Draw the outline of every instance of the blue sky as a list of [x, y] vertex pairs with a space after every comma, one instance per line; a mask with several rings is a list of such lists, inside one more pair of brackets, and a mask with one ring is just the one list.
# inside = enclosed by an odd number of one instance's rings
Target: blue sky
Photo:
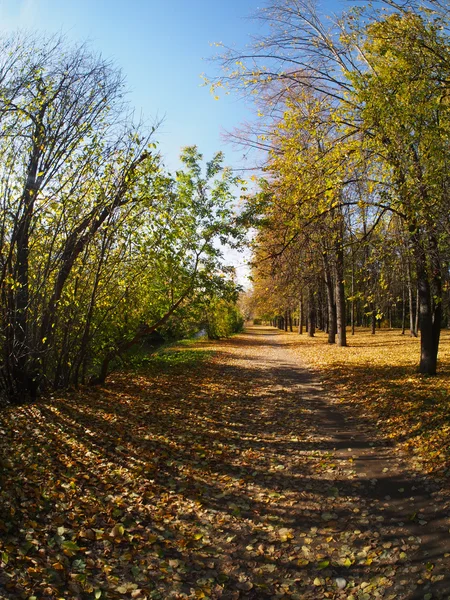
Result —
[[[261, 23], [249, 17], [256, 14], [259, 6], [264, 6], [266, 0], [0, 0], [0, 30], [6, 32], [21, 29], [65, 34], [73, 42], [88, 41], [92, 49], [101, 52], [105, 58], [112, 59], [125, 75], [130, 91], [130, 104], [150, 123], [161, 117], [163, 121], [156, 135], [160, 150], [169, 169], [174, 170], [178, 164], [177, 158], [182, 147], [196, 144], [207, 160], [218, 150], [224, 150], [226, 164], [236, 167], [252, 166], [242, 161], [242, 153], [223, 141], [223, 131], [231, 130], [252, 117], [253, 111], [236, 97], [222, 95], [217, 102], [202, 83], [201, 73], [218, 74], [218, 66], [209, 61], [218, 51], [213, 44], [217, 42], [242, 48], [261, 32]], [[243, 256], [231, 253], [230, 258], [238, 268], [238, 274], [243, 282], [246, 269]], [[338, 0], [323, 0], [324, 9], [339, 9]]]
[[[163, 117], [164, 121], [157, 135], [162, 153], [169, 167], [174, 169], [181, 146], [196, 144], [207, 158], [220, 149], [224, 149], [228, 164], [238, 165], [242, 154], [225, 145], [221, 135], [224, 130], [230, 130], [251, 117], [251, 113], [238, 98], [223, 96], [216, 102], [206, 87], [202, 87], [201, 73], [217, 73], [218, 66], [208, 61], [218, 50], [210, 44], [217, 42], [242, 48], [260, 29], [260, 24], [250, 18], [266, 0], [0, 0], [0, 29], [9, 31], [19, 28], [65, 33], [72, 41], [89, 41], [92, 48], [101, 52], [105, 58], [111, 58], [124, 72], [131, 92], [130, 99], [132, 105], [150, 121]], [[325, 7], [339, 6], [332, 0], [323, 0]]]
[[157, 135], [162, 153], [169, 167], [173, 169], [181, 147], [195, 143], [207, 158], [218, 149], [224, 149], [229, 163], [239, 161], [240, 155], [224, 145], [221, 134], [225, 129], [231, 129], [250, 116], [249, 112], [237, 98], [221, 97], [219, 101], [214, 100], [207, 88], [202, 86], [201, 73], [217, 72], [217, 66], [205, 60], [212, 57], [218, 50], [210, 44], [222, 41], [229, 45], [243, 46], [249, 39], [249, 34], [258, 31], [258, 24], [246, 18], [262, 4], [257, 0], [229, 0], [221, 2], [210, 0], [0, 0], [0, 27], [3, 31], [21, 28], [51, 32], [62, 32], [74, 41], [89, 41], [91, 47], [111, 59], [122, 69], [131, 91], [130, 103], [150, 121], [163, 117], [163, 122]]

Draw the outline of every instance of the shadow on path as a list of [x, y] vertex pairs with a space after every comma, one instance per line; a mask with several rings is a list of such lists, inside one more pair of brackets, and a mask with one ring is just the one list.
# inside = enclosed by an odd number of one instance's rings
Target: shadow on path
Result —
[[[1, 508], [0, 530], [6, 545], [22, 549], [0, 574], [0, 587], [10, 585], [10, 598], [29, 597], [31, 589], [38, 598], [92, 598], [89, 585], [109, 598], [128, 598], [134, 589], [153, 598], [269, 599], [273, 598], [354, 600], [448, 598], [450, 594], [450, 557], [448, 492], [410, 468], [408, 457], [380, 437], [365, 417], [327, 395], [315, 376], [300, 365], [276, 329], [259, 327], [219, 344], [217, 355], [194, 373], [178, 368], [156, 376], [117, 376], [103, 389], [91, 390], [24, 409], [21, 422], [17, 420], [11, 437], [21, 461], [7, 467], [9, 498]], [[72, 558], [64, 555], [57, 537], [48, 538], [62, 525], [85, 554]], [[84, 558], [85, 567], [79, 578], [74, 577], [74, 560]], [[119, 540], [112, 538], [108, 532], [118, 523], [125, 529]], [[34, 543], [27, 548], [32, 522]]]

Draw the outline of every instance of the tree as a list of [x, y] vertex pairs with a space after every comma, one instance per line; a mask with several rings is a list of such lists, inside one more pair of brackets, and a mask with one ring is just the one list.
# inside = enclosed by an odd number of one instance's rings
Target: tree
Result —
[[[223, 155], [219, 152], [207, 163], [203, 175], [201, 162], [203, 158], [195, 146], [184, 148], [181, 158], [184, 169], [177, 172], [175, 178], [165, 177], [161, 182], [162, 187], [156, 201], [145, 175], [140, 184], [140, 192], [147, 203], [152, 204], [152, 211], [145, 215], [142, 229], [138, 229], [137, 252], [131, 262], [132, 274], [128, 289], [134, 288], [134, 294], [138, 299], [135, 314], [117, 329], [108, 343], [109, 348], [103, 359], [97, 381], [105, 382], [111, 360], [136, 344], [144, 337], [161, 328], [183, 307], [200, 303], [208, 310], [217, 313], [219, 304], [226, 321], [231, 306], [226, 300], [237, 301], [236, 285], [228, 278], [221, 261], [222, 255], [218, 242], [223, 245], [242, 240], [242, 231], [237, 222], [232, 209], [233, 193], [232, 188], [240, 182], [228, 168], [223, 168]], [[154, 254], [150, 260], [147, 248], [154, 248]], [[226, 327], [221, 333], [230, 333], [230, 329]]]
[[[41, 223], [48, 226], [48, 219], [58, 219], [61, 226], [67, 225], [61, 215], [66, 209], [65, 204], [52, 211], [48, 208], [76, 190], [86, 194], [85, 176], [104, 168], [106, 148], [106, 139], [118, 126], [117, 120], [123, 111], [123, 82], [121, 74], [108, 63], [82, 47], [68, 48], [61, 38], [40, 39], [18, 36], [7, 42], [9, 53], [0, 91], [0, 109], [3, 131], [0, 150], [4, 167], [2, 174], [2, 196], [5, 214], [2, 231], [1, 281], [3, 304], [2, 328], [5, 339], [4, 350], [4, 378], [10, 395], [34, 394], [38, 385], [42, 345], [51, 343], [54, 313], [67, 277], [79, 252], [83, 249], [85, 237], [106, 218], [107, 209], [103, 198], [90, 208], [90, 218], [77, 224], [68, 239], [77, 238], [78, 244], [62, 249], [62, 262], [49, 303], [43, 313], [39, 334], [29, 326], [35, 287], [30, 282], [30, 260], [34, 234]], [[132, 170], [134, 162], [142, 159], [136, 155], [123, 171]], [[119, 195], [123, 196], [126, 186], [122, 185]]]
[[344, 155], [353, 167], [350, 172], [343, 170], [341, 182], [335, 181], [333, 193], [341, 196], [341, 208], [351, 205], [354, 184], [363, 184], [368, 194], [358, 201], [372, 219], [366, 230], [372, 231], [388, 212], [399, 217], [408, 236], [408, 255], [414, 257], [414, 269], [418, 286], [421, 336], [420, 372], [435, 374], [442, 313], [442, 266], [448, 210], [447, 144], [448, 134], [448, 15], [442, 3], [430, 1], [423, 7], [414, 2], [400, 3], [390, 0], [375, 3], [374, 7], [357, 7], [333, 22], [326, 23], [311, 3], [300, 0], [277, 0], [262, 11], [261, 18], [271, 24], [271, 33], [255, 41], [254, 46], [244, 53], [229, 50], [221, 59], [225, 74], [212, 85], [228, 85], [269, 101], [269, 116], [278, 115], [285, 101], [308, 94], [319, 102], [326, 99], [330, 107], [328, 123], [333, 130], [334, 144], [348, 147]]
[[441, 241], [447, 229], [449, 208], [448, 193], [449, 180], [446, 166], [449, 158], [448, 148], [449, 116], [446, 87], [449, 78], [450, 56], [448, 52], [448, 39], [439, 29], [438, 25], [426, 21], [419, 15], [412, 13], [391, 15], [367, 26], [363, 32], [363, 42], [358, 41], [368, 67], [364, 73], [348, 73], [353, 85], [352, 99], [354, 108], [346, 112], [359, 121], [364, 132], [362, 142], [363, 152], [370, 153], [374, 164], [382, 164], [388, 176], [379, 182], [377, 196], [402, 218], [409, 236], [409, 242], [414, 259], [418, 285], [421, 337], [421, 356], [419, 368], [421, 373], [432, 374], [436, 372], [440, 330], [442, 319], [442, 262]]
[[202, 158], [195, 147], [185, 148], [182, 158], [184, 167], [174, 177], [166, 173], [151, 137], [155, 131], [134, 123], [131, 111], [123, 100], [124, 87], [122, 75], [111, 64], [83, 47], [68, 47], [63, 39], [17, 36], [4, 43], [5, 56], [0, 54], [0, 153], [2, 161], [0, 176], [0, 200], [2, 207], [0, 226], [0, 282], [1, 302], [0, 325], [0, 386], [12, 402], [21, 402], [42, 390], [86, 382], [94, 375], [103, 382], [113, 361], [146, 335], [173, 322], [176, 311], [192, 306], [193, 314], [208, 298], [230, 312], [225, 300], [235, 302], [236, 285], [222, 263], [218, 244], [242, 238], [231, 208], [232, 188], [240, 182], [223, 166], [220, 152], [206, 166], [206, 173], [202, 175]]

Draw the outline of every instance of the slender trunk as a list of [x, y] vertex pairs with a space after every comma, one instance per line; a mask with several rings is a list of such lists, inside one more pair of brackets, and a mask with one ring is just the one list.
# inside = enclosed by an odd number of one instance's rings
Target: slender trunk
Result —
[[100, 282], [100, 277], [104, 256], [104, 246], [102, 252], [96, 274], [93, 287], [90, 298], [90, 301], [85, 321], [83, 333], [74, 368], [73, 383], [78, 388], [80, 367], [84, 364], [87, 354], [88, 347], [91, 337], [91, 328], [95, 305], [98, 287]]
[[[414, 308], [414, 300], [412, 282], [411, 271], [411, 267], [410, 262], [407, 256], [406, 263], [406, 271], [408, 292], [409, 308], [410, 332], [410, 336], [417, 337], [418, 328], [417, 327], [416, 314]], [[417, 317], [418, 315], [418, 306], [416, 303]]]
[[351, 289], [351, 297], [352, 295], [350, 311], [351, 317], [351, 336], [355, 335], [355, 312], [354, 281], [355, 274], [354, 273], [354, 254], [352, 249], [352, 266]]
[[42, 352], [44, 352], [51, 346], [56, 326], [57, 307], [68, 278], [77, 259], [93, 238], [101, 227], [114, 213], [120, 207], [126, 203], [126, 194], [132, 180], [132, 176], [139, 164], [148, 158], [149, 154], [144, 152], [132, 163], [123, 175], [120, 183], [109, 203], [99, 210], [94, 210], [87, 216], [83, 220], [69, 236], [66, 241], [61, 260], [61, 266], [56, 278], [52, 294], [43, 312], [40, 331], [40, 337], [42, 341]]
[[328, 258], [326, 253], [323, 254], [324, 275], [327, 300], [328, 314], [328, 344], [334, 344], [336, 340], [337, 321], [336, 307], [334, 299], [334, 288]]
[[299, 301], [299, 317], [298, 330], [298, 334], [302, 335], [303, 333], [303, 299], [301, 294]]
[[342, 232], [343, 222], [341, 222], [340, 227], [341, 227], [340, 236], [337, 247], [335, 264], [336, 276], [336, 309], [337, 339], [338, 346], [343, 347], [347, 346], [346, 329], [346, 306], [344, 280], [344, 253], [342, 241], [343, 231]]
[[182, 303], [191, 291], [191, 286], [164, 315], [156, 322], [152, 326], [142, 325], [140, 327], [132, 338], [119, 344], [116, 348], [107, 353], [103, 360], [98, 377], [93, 379], [93, 384], [103, 384], [105, 381], [109, 371], [109, 366], [112, 360], [141, 341], [144, 336], [152, 333], [167, 322], [172, 315]]
[[371, 331], [372, 335], [375, 335], [376, 329], [376, 311], [374, 307], [372, 308], [371, 317]]
[[403, 335], [405, 334], [406, 326], [406, 312], [405, 291], [405, 286], [403, 282], [402, 289], [402, 330], [401, 334]]
[[417, 337], [419, 332], [420, 326], [420, 298], [418, 284], [417, 282], [416, 299], [415, 322], [415, 326], [414, 324], [416, 335], [415, 333], [415, 337]]
[[309, 299], [308, 306], [309, 312], [308, 325], [308, 333], [309, 337], [314, 337], [315, 332], [316, 320], [316, 312], [314, 300], [314, 294], [312, 288], [310, 288], [309, 293]]
[[45, 112], [43, 108], [36, 118], [36, 123], [33, 135], [33, 144], [27, 170], [27, 177], [22, 198], [23, 209], [15, 234], [16, 258], [14, 268], [14, 279], [17, 286], [17, 291], [10, 325], [14, 342], [12, 358], [13, 362], [12, 371], [15, 390], [11, 390], [13, 401], [21, 402], [25, 395], [35, 399], [39, 383], [34, 354], [34, 349], [30, 347], [28, 331], [30, 302], [29, 285], [29, 252], [30, 232], [34, 211], [36, 197], [39, 190], [38, 175], [39, 163], [41, 156], [41, 147], [43, 143], [42, 119]]

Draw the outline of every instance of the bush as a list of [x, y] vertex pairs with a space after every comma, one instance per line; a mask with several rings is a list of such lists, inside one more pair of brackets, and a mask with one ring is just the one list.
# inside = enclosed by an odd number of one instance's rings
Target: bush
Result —
[[228, 301], [221, 299], [215, 299], [210, 304], [207, 313], [206, 331], [209, 339], [219, 339], [224, 337], [228, 337], [234, 333], [242, 331], [244, 323], [244, 319], [236, 305]]

